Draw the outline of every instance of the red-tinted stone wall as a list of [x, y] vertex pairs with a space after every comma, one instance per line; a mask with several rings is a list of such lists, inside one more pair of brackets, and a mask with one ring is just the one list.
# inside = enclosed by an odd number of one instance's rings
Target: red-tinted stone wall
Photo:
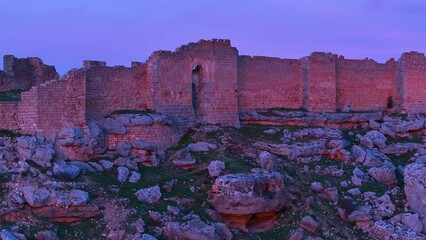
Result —
[[71, 70], [59, 80], [52, 80], [35, 87], [21, 94], [21, 101], [18, 105], [19, 123], [22, 132], [30, 134], [38, 133], [46, 136], [59, 131], [62, 128], [66, 126], [81, 126], [86, 123], [85, 118], [86, 114], [85, 109], [85, 74], [80, 70]]
[[299, 60], [282, 59], [267, 57], [258, 57], [240, 56], [238, 59], [238, 97], [240, 110], [263, 108], [276, 108], [280, 107], [289, 108], [301, 108], [302, 83], [301, 74], [301, 68]]
[[[193, 43], [180, 47], [175, 52], [157, 51], [147, 60], [148, 87], [149, 95], [153, 98], [148, 103], [149, 107], [158, 111], [164, 114], [181, 117], [184, 121], [186, 126], [190, 126], [199, 120], [204, 123], [223, 124], [235, 126], [239, 124], [238, 115], [237, 80], [237, 50], [231, 47], [229, 41], [221, 40], [215, 40], [213, 41], [201, 41], [197, 43]], [[200, 69], [196, 87], [199, 107], [198, 118], [193, 106], [193, 92], [192, 88], [193, 78], [193, 70], [198, 67]]]
[[303, 107], [309, 111], [324, 112], [334, 112], [336, 108], [336, 60], [337, 56], [332, 54], [315, 52], [308, 57], [302, 59], [302, 68], [304, 68], [302, 74], [304, 84], [303, 103]]
[[93, 67], [86, 70], [87, 85], [86, 90], [86, 95], [87, 117], [90, 119], [96, 119], [111, 113], [116, 110], [129, 109], [147, 109], [147, 91], [146, 65], [140, 65], [132, 68], [120, 67]]
[[372, 60], [347, 60], [340, 57], [337, 63], [337, 108], [342, 109], [345, 105], [349, 106], [351, 110], [360, 111], [385, 110], [387, 106], [388, 97], [392, 97], [392, 101], [397, 102], [396, 91], [396, 62], [391, 60], [384, 64], [380, 64]]
[[18, 105], [17, 101], [12, 103], [0, 103], [0, 129], [14, 130], [18, 130], [19, 126], [18, 119]]
[[19, 127], [22, 133], [29, 134], [33, 134], [37, 132], [38, 124], [38, 86], [31, 88], [31, 90], [21, 93], [21, 101], [18, 105], [18, 117]]
[[0, 91], [8, 91], [16, 89], [28, 90], [32, 87], [53, 79], [58, 79], [59, 77], [58, 73], [56, 72], [55, 67], [46, 65], [43, 62], [40, 58], [33, 57], [25, 58], [16, 58], [11, 55], [4, 55], [4, 72], [0, 73]]
[[410, 52], [408, 53], [404, 53], [398, 62], [398, 81], [401, 85], [401, 89], [399, 91], [400, 98], [402, 98], [402, 110], [408, 111], [411, 110], [420, 111], [418, 112], [426, 113], [426, 96], [425, 92], [426, 86], [426, 58], [424, 54], [415, 52]]
[[165, 150], [171, 146], [175, 145], [180, 139], [180, 135], [175, 133], [174, 132], [172, 126], [168, 125], [160, 124], [155, 124], [151, 126], [142, 126], [144, 125], [132, 126], [126, 127], [128, 133], [124, 134], [107, 134], [107, 144], [110, 149], [114, 149], [119, 142], [124, 141], [142, 140], [155, 143], [161, 150]]

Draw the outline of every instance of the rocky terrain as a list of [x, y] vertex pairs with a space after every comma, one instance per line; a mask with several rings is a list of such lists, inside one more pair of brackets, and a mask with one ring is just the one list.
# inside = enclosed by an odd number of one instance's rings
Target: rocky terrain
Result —
[[[403, 115], [383, 115], [379, 113], [359, 115], [348, 114], [332, 118], [325, 115], [293, 112], [272, 111], [268, 113], [251, 113], [240, 116], [247, 123], [239, 128], [208, 125], [190, 129], [176, 147], [161, 151], [155, 144], [141, 140], [124, 141], [119, 143], [116, 150], [98, 149], [102, 130], [112, 131], [117, 128], [110, 123], [99, 126], [92, 124], [85, 129], [66, 128], [54, 137], [26, 136], [6, 131], [0, 132], [0, 239], [175, 239], [411, 239], [426, 239], [426, 128], [424, 116], [414, 113]], [[77, 161], [63, 158], [72, 152], [94, 156], [88, 161]]]

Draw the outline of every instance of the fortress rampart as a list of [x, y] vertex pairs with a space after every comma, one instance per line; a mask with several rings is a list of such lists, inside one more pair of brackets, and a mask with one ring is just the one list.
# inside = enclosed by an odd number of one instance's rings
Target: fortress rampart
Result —
[[59, 79], [54, 67], [46, 66], [37, 58], [18, 59], [12, 56], [5, 56], [4, 71], [0, 71], [0, 92], [18, 89], [26, 90], [21, 95], [21, 100], [17, 102], [0, 103], [0, 129], [18, 130], [25, 133], [52, 134], [67, 126], [83, 126], [89, 121], [101, 119], [118, 110], [150, 110], [176, 118], [181, 129], [186, 129], [199, 123], [221, 124], [235, 126], [239, 126], [239, 112], [255, 109], [277, 108], [304, 109], [314, 112], [359, 111], [380, 111], [391, 110], [397, 112], [416, 111], [426, 114], [426, 59], [424, 54], [415, 52], [404, 53], [396, 62], [393, 58], [385, 63], [378, 63], [371, 59], [357, 60], [349, 60], [335, 54], [315, 52], [309, 56], [299, 59], [284, 59], [269, 57], [240, 56], [236, 48], [232, 47], [229, 40], [203, 40], [182, 46], [174, 51], [156, 51], [143, 63], [133, 62], [131, 67], [107, 67], [105, 62], [85, 61], [82, 68], [72, 70]]

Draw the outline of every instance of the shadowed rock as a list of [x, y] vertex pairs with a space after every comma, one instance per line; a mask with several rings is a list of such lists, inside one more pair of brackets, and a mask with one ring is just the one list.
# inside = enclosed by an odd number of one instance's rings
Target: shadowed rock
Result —
[[[213, 208], [223, 217], [224, 221], [236, 228], [247, 231], [264, 231], [273, 225], [273, 220], [277, 215], [285, 206], [286, 200], [284, 193], [284, 189], [283, 174], [276, 172], [268, 173], [263, 171], [245, 174], [241, 173], [225, 175], [217, 178], [211, 189], [209, 201]], [[260, 227], [261, 222], [270, 222], [265, 226]]]

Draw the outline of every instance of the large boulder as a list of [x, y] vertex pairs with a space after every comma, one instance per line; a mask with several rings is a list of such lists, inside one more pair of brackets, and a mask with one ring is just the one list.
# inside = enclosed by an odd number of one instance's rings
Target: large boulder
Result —
[[18, 240], [20, 239], [16, 237], [12, 232], [4, 230], [1, 230], [0, 233], [0, 239], [3, 240]]
[[45, 144], [47, 145], [40, 146], [40, 147], [36, 149], [34, 155], [30, 159], [38, 165], [44, 168], [51, 167], [51, 162], [53, 158], [54, 152], [53, 145], [51, 144]]
[[376, 148], [382, 149], [386, 147], [386, 143], [387, 139], [384, 134], [378, 131], [374, 130], [373, 131], [369, 131], [365, 136], [358, 135], [358, 139], [359, 139], [361, 144], [366, 147], [369, 148], [378, 147]]
[[22, 136], [17, 138], [16, 139], [16, 149], [21, 159], [31, 159], [31, 158], [34, 153], [36, 149], [40, 144], [36, 136]]
[[137, 198], [139, 201], [151, 204], [158, 202], [161, 198], [162, 194], [159, 186], [153, 186], [155, 187], [151, 187], [138, 190], [135, 194]]
[[60, 240], [59, 236], [58, 235], [55, 231], [51, 230], [46, 230], [38, 232], [35, 236], [36, 240]]
[[326, 140], [314, 140], [307, 142], [298, 142], [294, 144], [271, 144], [262, 142], [258, 142], [253, 145], [261, 149], [277, 155], [286, 157], [292, 160], [297, 160], [304, 157], [311, 157], [315, 155], [319, 156], [324, 154], [326, 149]]
[[44, 188], [39, 188], [32, 186], [24, 186], [19, 189], [19, 192], [28, 204], [32, 207], [38, 207], [50, 205], [52, 201], [51, 196], [52, 194], [48, 189]]
[[220, 176], [222, 172], [225, 168], [225, 163], [223, 161], [215, 160], [213, 161], [211, 161], [208, 167], [208, 171], [210, 176], [215, 177], [216, 177]]
[[54, 175], [60, 178], [67, 179], [71, 180], [76, 178], [80, 173], [80, 168], [72, 164], [71, 164], [63, 161], [59, 163], [54, 165], [53, 170]]
[[188, 145], [187, 149], [191, 152], [206, 152], [212, 150], [216, 150], [218, 145], [206, 142], [198, 142], [196, 143], [192, 143]]
[[261, 167], [263, 169], [270, 172], [278, 170], [277, 169], [277, 157], [274, 155], [266, 151], [263, 151], [259, 154], [258, 159], [258, 163]]
[[301, 139], [306, 138], [313, 138], [317, 139], [321, 138], [332, 139], [339, 139], [342, 137], [342, 133], [340, 130], [328, 128], [306, 128], [293, 133], [294, 137]]
[[393, 164], [393, 163], [387, 161], [380, 167], [373, 167], [368, 170], [368, 174], [374, 178], [377, 181], [387, 186], [395, 186], [396, 184], [396, 174], [395, 172], [396, 168]]
[[355, 145], [354, 145], [351, 150], [354, 161], [358, 164], [360, 164], [367, 167], [382, 167], [384, 162], [390, 162], [391, 160], [384, 154], [378, 151], [376, 151], [372, 149], [365, 149], [359, 146]]
[[28, 204], [33, 212], [43, 217], [49, 218], [51, 221], [63, 223], [72, 223], [84, 220], [95, 216], [100, 213], [99, 208], [88, 204], [89, 198], [89, 193], [83, 190], [73, 189], [68, 191], [60, 190], [48, 189], [44, 187], [30, 186], [25, 186], [18, 188], [16, 193], [11, 197], [19, 204]]
[[188, 240], [193, 240], [206, 239], [217, 240], [222, 239], [227, 240], [231, 240], [233, 235], [232, 234], [227, 227], [220, 223], [216, 223], [209, 225], [203, 222], [198, 216], [194, 215], [190, 215], [185, 218], [193, 218], [188, 221], [182, 223], [178, 222], [168, 222], [164, 225], [163, 229], [163, 233], [168, 239], [177, 240], [185, 239]]
[[126, 129], [123, 123], [111, 118], [106, 118], [104, 122], [103, 123], [103, 127], [106, 133], [111, 134], [124, 134], [126, 133]]
[[[281, 211], [285, 206], [286, 200], [284, 193], [285, 188], [282, 173], [274, 172], [269, 173], [264, 171], [259, 171], [245, 174], [244, 173], [230, 174], [217, 178], [211, 189], [209, 201], [212, 206], [223, 218], [227, 222], [232, 226], [244, 230], [252, 230], [248, 222], [251, 217], [262, 216], [257, 219], [261, 221], [270, 222], [270, 224], [263, 224], [267, 228], [272, 226], [277, 213]], [[266, 229], [257, 230], [261, 231]]]
[[82, 129], [78, 127], [66, 127], [62, 129], [61, 129], [58, 135], [57, 143], [62, 146], [70, 146], [79, 145], [82, 143], [84, 135]]
[[130, 153], [132, 145], [130, 144], [132, 143], [126, 142], [122, 141], [124, 142], [119, 142], [116, 146], [116, 151], [123, 157], [128, 157]]

